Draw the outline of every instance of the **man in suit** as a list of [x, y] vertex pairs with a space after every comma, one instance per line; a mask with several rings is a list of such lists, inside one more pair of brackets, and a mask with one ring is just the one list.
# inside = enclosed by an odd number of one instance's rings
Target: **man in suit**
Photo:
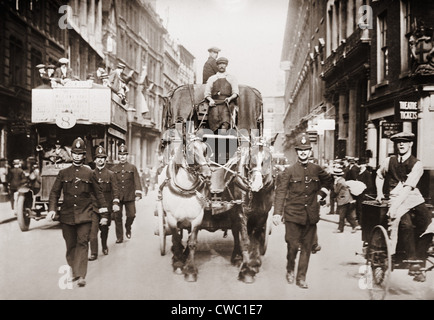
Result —
[[115, 174], [119, 189], [120, 209], [119, 211], [114, 213], [115, 219], [116, 236], [117, 238], [116, 243], [123, 243], [123, 208], [125, 207], [126, 216], [125, 229], [125, 235], [129, 240], [131, 237], [131, 230], [136, 214], [136, 210], [135, 201], [139, 201], [142, 197], [142, 187], [139, 173], [135, 165], [132, 164], [127, 161], [128, 153], [127, 147], [123, 144], [119, 146], [118, 155], [119, 163], [113, 166], [112, 170]]
[[216, 47], [212, 47], [208, 49], [209, 55], [209, 56], [203, 67], [203, 84], [207, 84], [206, 83], [210, 76], [211, 76], [217, 73], [218, 71], [216, 60], [220, 51], [220, 49]]
[[100, 185], [97, 181], [93, 172], [90, 167], [84, 165], [84, 160], [86, 151], [86, 147], [83, 139], [78, 138], [73, 141], [71, 152], [72, 152], [73, 163], [70, 167], [60, 170], [52, 187], [49, 197], [49, 211], [46, 217], [47, 221], [53, 221], [58, 209], [58, 202], [62, 192], [64, 197], [59, 214], [59, 220], [61, 224], [63, 237], [66, 244], [66, 256], [67, 262], [72, 270], [73, 281], [78, 280], [77, 284], [81, 287], [85, 286], [88, 262], [89, 238], [92, 222], [92, 214], [94, 211], [94, 198], [98, 205], [100, 214], [104, 214], [108, 212], [105, 198]]
[[14, 166], [8, 171], [7, 176], [7, 178], [9, 194], [11, 204], [11, 208], [15, 211], [16, 210], [15, 205], [15, 194], [21, 186], [22, 186], [26, 183], [27, 179], [24, 171], [22, 168], [22, 164], [21, 160], [17, 159], [14, 159], [12, 165]]
[[108, 255], [108, 250], [107, 241], [109, 229], [111, 222], [111, 214], [120, 210], [119, 203], [118, 187], [115, 175], [111, 170], [107, 169], [106, 164], [107, 155], [105, 150], [101, 145], [96, 148], [94, 160], [96, 167], [94, 171], [97, 181], [100, 185], [108, 207], [108, 212], [104, 214], [100, 214], [97, 211], [92, 214], [92, 225], [90, 237], [90, 244], [91, 254], [88, 261], [96, 260], [98, 256], [98, 230], [100, 230], [101, 243], [102, 247], [102, 251], [104, 255]]

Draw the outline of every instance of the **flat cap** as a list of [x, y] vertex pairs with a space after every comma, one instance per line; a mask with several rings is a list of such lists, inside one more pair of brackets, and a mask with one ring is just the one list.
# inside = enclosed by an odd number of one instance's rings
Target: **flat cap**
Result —
[[47, 64], [46, 67], [48, 69], [55, 69], [56, 68], [55, 65], [51, 64]]
[[339, 176], [343, 176], [344, 174], [343, 170], [341, 168], [335, 167], [332, 172], [332, 175]]
[[395, 134], [390, 137], [390, 140], [394, 142], [398, 142], [402, 141], [406, 142], [410, 142], [414, 141], [415, 137], [416, 136], [412, 133], [408, 132], [402, 132]]
[[60, 64], [68, 64], [69, 62], [69, 60], [68, 59], [63, 57], [64, 58], [60, 58], [59, 61]]
[[37, 70], [38, 69], [41, 69], [46, 67], [45, 64], [40, 64], [36, 65]]
[[208, 50], [208, 52], [212, 52], [219, 53], [221, 50], [217, 47], [210, 47]]
[[216, 61], [217, 64], [226, 64], [227, 66], [228, 62], [228, 59], [224, 57], [219, 57]]

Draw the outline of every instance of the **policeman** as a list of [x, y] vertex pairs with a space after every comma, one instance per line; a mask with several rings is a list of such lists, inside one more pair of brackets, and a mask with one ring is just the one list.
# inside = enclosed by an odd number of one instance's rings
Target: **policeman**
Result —
[[120, 210], [114, 213], [115, 218], [116, 236], [117, 238], [116, 243], [123, 243], [123, 207], [125, 207], [126, 215], [125, 229], [126, 229], [125, 235], [129, 240], [131, 237], [131, 228], [136, 215], [135, 201], [139, 201], [142, 197], [142, 188], [139, 174], [136, 166], [128, 162], [127, 163], [128, 152], [127, 147], [123, 144], [119, 146], [118, 154], [120, 162], [112, 167], [112, 171], [115, 173], [119, 189]]
[[304, 133], [297, 141], [295, 148], [299, 160], [291, 166], [286, 168], [280, 176], [280, 183], [276, 185], [273, 222], [277, 226], [284, 218], [286, 231], [285, 240], [287, 244], [287, 272], [286, 279], [289, 284], [294, 283], [295, 277], [294, 273], [295, 265], [295, 261], [299, 246], [301, 250], [298, 265], [296, 284], [302, 288], [308, 288], [306, 281], [306, 275], [310, 256], [317, 229], [317, 223], [319, 220], [319, 212], [320, 208], [319, 201], [323, 200], [333, 185], [333, 178], [322, 167], [315, 163], [309, 162], [309, 156], [311, 152], [311, 147], [307, 137]]
[[90, 235], [90, 245], [91, 255], [89, 258], [90, 261], [96, 260], [98, 256], [98, 230], [101, 230], [100, 238], [101, 236], [102, 251], [104, 255], [108, 255], [107, 239], [108, 237], [109, 227], [111, 223], [111, 215], [113, 211], [115, 212], [119, 211], [119, 198], [116, 178], [114, 173], [106, 167], [106, 162], [107, 156], [106, 151], [102, 146], [98, 146], [95, 152], [95, 162], [96, 168], [94, 169], [95, 177], [100, 185], [108, 207], [108, 213], [100, 214], [96, 210], [92, 215], [92, 227]]
[[107, 212], [107, 205], [100, 184], [96, 181], [94, 173], [88, 166], [83, 165], [86, 151], [86, 147], [83, 139], [78, 138], [73, 141], [71, 152], [73, 160], [73, 163], [70, 167], [60, 170], [52, 187], [49, 197], [49, 211], [47, 215], [47, 221], [52, 221], [56, 214], [58, 207], [58, 201], [63, 190], [63, 202], [60, 209], [59, 219], [62, 227], [62, 233], [66, 243], [66, 256], [67, 262], [72, 270], [73, 281], [78, 280], [77, 284], [81, 287], [86, 285], [85, 277], [86, 277], [88, 262], [89, 237], [92, 223], [92, 213], [94, 210], [94, 201], [91, 195], [93, 193], [99, 208], [99, 213], [103, 214]]

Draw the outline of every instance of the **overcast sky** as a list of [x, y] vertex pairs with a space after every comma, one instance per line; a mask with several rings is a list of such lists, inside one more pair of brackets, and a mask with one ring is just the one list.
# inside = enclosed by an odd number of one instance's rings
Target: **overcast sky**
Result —
[[[229, 58], [227, 72], [235, 75], [238, 79], [239, 83], [255, 87], [265, 96], [282, 95], [283, 71], [279, 69], [287, 10], [289, 0], [157, 0], [157, 10], [171, 36], [190, 51], [196, 57], [196, 70], [198, 82], [202, 83], [202, 67], [208, 57], [207, 49], [212, 46], [218, 46], [221, 50], [220, 55]], [[280, 81], [281, 87], [277, 86]]]

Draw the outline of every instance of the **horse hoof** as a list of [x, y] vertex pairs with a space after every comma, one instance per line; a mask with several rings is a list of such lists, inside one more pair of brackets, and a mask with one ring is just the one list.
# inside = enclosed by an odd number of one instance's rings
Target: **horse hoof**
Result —
[[183, 274], [182, 269], [178, 267], [179, 268], [175, 268], [174, 273], [178, 275], [182, 275]]
[[197, 280], [197, 275], [195, 274], [186, 274], [184, 275], [185, 281], [190, 282], [196, 282]]
[[248, 284], [254, 283], [255, 281], [255, 280], [254, 276], [248, 275], [241, 275], [239, 276], [239, 280], [240, 280], [245, 283]]

